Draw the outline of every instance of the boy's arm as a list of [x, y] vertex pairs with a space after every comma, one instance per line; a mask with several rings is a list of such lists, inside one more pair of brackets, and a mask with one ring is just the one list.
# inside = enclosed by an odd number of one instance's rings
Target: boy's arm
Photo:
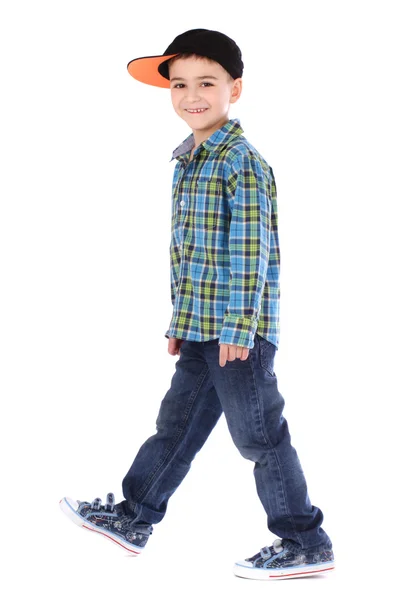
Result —
[[232, 173], [228, 179], [228, 189], [233, 191], [232, 209], [229, 239], [230, 269], [230, 298], [225, 313], [219, 344], [232, 344], [249, 348], [253, 348], [267, 271], [270, 246], [271, 214], [271, 194], [274, 188], [274, 180], [272, 169], [270, 170], [271, 180], [267, 179], [259, 160], [255, 156], [244, 155], [237, 158], [232, 165]]

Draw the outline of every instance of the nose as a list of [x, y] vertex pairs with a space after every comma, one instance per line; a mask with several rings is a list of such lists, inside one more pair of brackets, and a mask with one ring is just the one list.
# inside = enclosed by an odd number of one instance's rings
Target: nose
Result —
[[191, 100], [195, 101], [199, 99], [200, 98], [200, 94], [198, 89], [196, 85], [192, 86], [187, 86], [185, 96], [186, 100]]

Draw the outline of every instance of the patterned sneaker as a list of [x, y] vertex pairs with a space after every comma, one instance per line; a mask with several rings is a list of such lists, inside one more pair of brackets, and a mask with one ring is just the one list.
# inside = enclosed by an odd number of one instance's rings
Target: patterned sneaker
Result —
[[114, 505], [114, 495], [109, 492], [105, 505], [101, 506], [101, 499], [97, 498], [91, 503], [71, 500], [70, 498], [64, 497], [60, 502], [60, 508], [75, 524], [91, 531], [100, 533], [126, 550], [132, 555], [136, 556], [140, 554], [147, 542], [153, 530], [151, 525], [136, 524], [132, 523], [132, 517], [127, 514], [124, 507], [124, 503]]
[[285, 579], [299, 577], [311, 576], [316, 574], [330, 571], [335, 568], [333, 550], [327, 549], [318, 551], [308, 550], [302, 550], [289, 540], [276, 539], [272, 546], [262, 548], [260, 552], [254, 556], [243, 561], [236, 562], [234, 566], [234, 574], [240, 577], [252, 579]]

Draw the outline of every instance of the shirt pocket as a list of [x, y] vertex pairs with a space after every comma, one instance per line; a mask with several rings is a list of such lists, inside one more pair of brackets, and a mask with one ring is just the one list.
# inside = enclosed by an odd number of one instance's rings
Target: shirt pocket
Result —
[[196, 228], [202, 230], [206, 231], [215, 229], [219, 223], [222, 198], [222, 178], [217, 176], [208, 177], [200, 177], [196, 180], [195, 187], [195, 216]]

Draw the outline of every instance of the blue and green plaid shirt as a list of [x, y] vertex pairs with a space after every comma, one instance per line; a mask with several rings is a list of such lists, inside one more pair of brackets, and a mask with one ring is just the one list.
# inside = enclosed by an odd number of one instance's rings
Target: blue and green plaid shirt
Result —
[[219, 344], [232, 344], [252, 349], [256, 332], [278, 347], [279, 343], [280, 259], [275, 178], [272, 169], [245, 137], [239, 119], [231, 119], [197, 147], [190, 162], [190, 153], [195, 144], [192, 133], [174, 150], [171, 160], [177, 159], [173, 176], [171, 240], [170, 250], [172, 318], [165, 336], [195, 341], [204, 341], [219, 338]]

